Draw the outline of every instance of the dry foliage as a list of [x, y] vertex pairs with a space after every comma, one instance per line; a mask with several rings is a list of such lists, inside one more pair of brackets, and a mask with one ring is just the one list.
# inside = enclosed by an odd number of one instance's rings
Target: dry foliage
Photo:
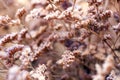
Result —
[[120, 65], [119, 67], [120, 61], [120, 0], [0, 0], [0, 33], [0, 80], [119, 80], [120, 70]]

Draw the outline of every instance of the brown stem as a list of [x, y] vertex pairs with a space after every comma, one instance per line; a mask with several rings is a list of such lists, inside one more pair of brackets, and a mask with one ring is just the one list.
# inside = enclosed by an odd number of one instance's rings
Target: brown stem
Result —
[[[33, 37], [31, 35], [29, 31], [30, 31], [28, 27], [26, 27], [23, 25], [24, 30], [25, 29], [28, 29], [28, 33], [33, 42], [35, 43], [35, 41]], [[35, 52], [32, 46], [30, 45], [29, 45], [33, 53], [35, 53]], [[27, 41], [25, 42], [28, 44], [29, 44]]]
[[119, 57], [117, 56], [114, 50], [111, 46], [107, 41], [106, 39], [103, 39], [103, 42], [107, 44], [107, 45], [111, 50], [114, 55], [114, 58], [117, 58], [118, 62], [120, 61]]
[[114, 47], [115, 46], [120, 37], [120, 34], [119, 34], [114, 43]]
[[7, 10], [8, 12], [9, 10], [9, 8], [4, 1], [5, 0], [0, 0], [0, 1]]
[[0, 59], [0, 63], [8, 70], [8, 68]]
[[[54, 11], [55, 11], [55, 8], [54, 7], [55, 5], [51, 2], [51, 0], [48, 0]], [[58, 11], [59, 10], [60, 12], [63, 12], [58, 7], [56, 7]], [[54, 5], [54, 6], [53, 6]]]
[[114, 57], [116, 57], [119, 63], [120, 61], [120, 59], [119, 58], [114, 51], [114, 50], [111, 46], [106, 40], [107, 39], [103, 39], [95, 32], [89, 29], [89, 30], [99, 38], [103, 40], [102, 41], [108, 45], [108, 46], [111, 50], [114, 55]]
[[106, 10], [108, 6], [109, 2], [109, 0], [105, 0], [104, 10]]
[[73, 3], [72, 11], [73, 11], [75, 6], [76, 0], [74, 0], [74, 5]]

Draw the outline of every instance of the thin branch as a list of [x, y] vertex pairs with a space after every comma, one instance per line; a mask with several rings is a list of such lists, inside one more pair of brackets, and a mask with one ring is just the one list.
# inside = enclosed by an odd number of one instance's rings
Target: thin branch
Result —
[[[52, 3], [51, 0], [48, 0], [53, 9], [55, 11], [55, 7], [58, 8], [56, 10], [59, 10], [60, 12], [63, 12], [59, 8], [55, 6], [55, 4]], [[54, 5], [54, 6], [53, 5]], [[55, 6], [55, 7], [54, 6]]]
[[103, 42], [107, 44], [107, 45], [111, 50], [114, 55], [114, 58], [117, 58], [118, 62], [120, 62], [120, 60], [118, 56], [116, 54], [114, 50], [111, 46], [107, 41], [108, 40], [103, 39]]
[[114, 43], [115, 46], [120, 37], [120, 34], [119, 34]]
[[72, 11], [74, 11], [76, 0], [74, 0], [73, 7], [72, 6]]
[[0, 73], [7, 73], [9, 71], [7, 70], [0, 70]]
[[5, 0], [0, 0], [0, 1], [7, 10], [9, 11], [9, 8], [4, 1]]
[[106, 10], [108, 6], [109, 2], [109, 0], [105, 0], [104, 10]]
[[0, 59], [0, 63], [8, 70], [8, 68]]
[[114, 58], [115, 56], [118, 60], [119, 63], [120, 61], [120, 60], [118, 56], [116, 54], [114, 50], [111, 46], [106, 40], [101, 38], [97, 33], [89, 29], [89, 31], [90, 31], [94, 34], [100, 39], [102, 39], [103, 42], [108, 45], [108, 46], [111, 50], [114, 55]]

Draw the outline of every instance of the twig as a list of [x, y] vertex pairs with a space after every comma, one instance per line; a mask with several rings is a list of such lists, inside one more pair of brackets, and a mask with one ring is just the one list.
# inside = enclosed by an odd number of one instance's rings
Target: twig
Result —
[[74, 5], [73, 3], [72, 11], [73, 11], [75, 6], [76, 0], [74, 0]]
[[[54, 6], [57, 8], [57, 10], [59, 10], [61, 13], [62, 11], [51, 2], [51, 0], [48, 0], [54, 11], [56, 10], [55, 9]], [[54, 5], [54, 6], [53, 5]]]
[[114, 47], [115, 46], [120, 37], [120, 34], [119, 34], [114, 43]]
[[8, 68], [0, 59], [0, 63], [8, 70]]
[[53, 9], [54, 11], [54, 7], [51, 1], [49, 0], [48, 0]]
[[7, 10], [9, 11], [9, 7], [5, 4], [4, 0], [0, 0], [0, 1]]
[[109, 48], [110, 48], [114, 55], [114, 57], [118, 59], [118, 62], [120, 62], [120, 60], [118, 56], [116, 54], [114, 50], [107, 41], [108, 40], [103, 39], [103, 42], [106, 43]]
[[114, 50], [111, 46], [106, 40], [101, 38], [97, 33], [89, 29], [89, 31], [90, 31], [94, 34], [100, 39], [102, 39], [103, 42], [106, 43], [111, 50], [114, 55], [114, 58], [115, 56], [118, 60], [119, 63], [120, 61], [120, 60], [118, 56], [116, 54]]
[[0, 70], [0, 73], [5, 73], [9, 70]]
[[[32, 37], [29, 31], [30, 31], [29, 28], [23, 25], [24, 30], [25, 29], [28, 29], [28, 33], [33, 42], [35, 42], [34, 38]], [[30, 47], [33, 53], [35, 53], [35, 52], [32, 46], [30, 44]], [[28, 44], [29, 44], [27, 41], [25, 42]]]

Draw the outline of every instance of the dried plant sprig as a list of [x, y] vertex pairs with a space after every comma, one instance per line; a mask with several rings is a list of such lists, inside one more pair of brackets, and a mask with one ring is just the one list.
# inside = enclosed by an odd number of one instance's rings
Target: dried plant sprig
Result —
[[40, 18], [41, 16], [41, 11], [44, 9], [39, 8], [35, 8], [29, 12], [31, 13], [27, 15], [25, 19], [26, 22], [30, 22], [31, 20], [35, 20]]
[[99, 6], [102, 4], [103, 0], [87, 0], [89, 4], [90, 5], [94, 5], [98, 7]]
[[6, 45], [5, 44], [10, 42], [14, 40], [17, 40], [18, 34], [16, 33], [11, 33], [13, 34], [8, 34], [1, 39], [0, 40], [0, 46]]
[[7, 43], [11, 42], [15, 40], [18, 41], [24, 38], [26, 38], [26, 33], [27, 35], [28, 31], [27, 29], [24, 29], [22, 30], [18, 33], [14, 33], [8, 34], [1, 39], [0, 40], [0, 46], [3, 46]]
[[12, 27], [18, 25], [16, 26], [20, 25], [20, 20], [18, 19], [12, 19], [7, 15], [5, 16], [0, 16], [0, 28], [2, 26], [7, 27], [5, 26], [9, 27]]
[[[101, 80], [105, 78], [105, 76], [109, 75], [109, 72], [113, 69], [114, 65], [120, 62], [119, 57], [117, 53], [116, 48], [110, 47], [114, 45], [115, 45], [114, 41], [112, 37], [115, 34], [118, 39], [116, 37], [117, 43], [119, 40], [119, 20], [118, 14], [116, 20], [118, 22], [117, 26], [112, 26], [115, 25], [111, 23], [109, 19], [116, 16], [112, 10], [112, 9], [108, 10], [105, 8], [103, 6], [106, 1], [102, 0], [47, 0], [31, 0], [30, 5], [30, 7], [24, 8], [18, 9], [15, 15], [16, 19], [12, 19], [8, 17], [4, 16], [0, 16], [0, 26], [10, 26], [9, 30], [11, 31], [11, 27], [16, 26], [18, 23], [17, 27], [22, 27], [21, 31], [17, 30], [20, 32], [14, 33], [17, 35], [12, 36], [12, 34], [6, 34], [0, 41], [0, 58], [6, 61], [7, 59], [7, 65], [13, 66], [12, 68], [8, 68], [8, 75], [7, 79], [9, 80], [10, 78], [11, 77], [17, 80], [21, 80], [22, 76], [18, 75], [22, 73], [23, 69], [28, 70], [29, 76], [34, 79], [46, 80], [46, 76], [44, 75], [46, 68], [42, 71], [41, 66], [43, 65], [41, 65], [37, 67], [36, 64], [38, 65], [42, 63], [46, 64], [50, 62], [50, 64], [48, 68], [52, 78], [56, 80], [59, 78], [59, 79], [64, 80], [62, 79], [68, 80], [73, 79], [77, 80], [81, 79], [90, 80], [92, 78], [86, 79], [88, 76], [92, 77], [91, 74], [94, 75], [96, 80], [99, 78]], [[20, 65], [20, 67], [16, 67], [12, 65], [16, 64]], [[14, 69], [16, 70], [14, 73], [10, 71]], [[72, 69], [76, 69], [72, 72], [68, 72]], [[59, 60], [56, 56], [56, 55], [62, 58], [60, 59]], [[85, 12], [83, 6], [87, 5], [85, 9]], [[13, 45], [15, 43], [20, 43], [17, 45]], [[55, 57], [54, 59], [54, 54], [50, 54], [55, 52]], [[16, 41], [16, 42], [11, 44], [12, 41]], [[10, 43], [10, 45], [6, 45], [6, 43]], [[96, 72], [95, 69], [95, 64], [97, 64], [96, 67]], [[117, 1], [119, 0], [115, 0], [115, 4]], [[109, 55], [113, 57], [113, 58], [109, 57]], [[109, 60], [106, 59], [106, 57], [109, 58]], [[58, 63], [56, 68], [56, 63], [54, 62]], [[15, 76], [10, 75], [13, 73], [14, 75]], [[112, 51], [113, 55], [110, 54]], [[109, 6], [109, 3], [106, 5]], [[23, 20], [25, 17], [25, 21]], [[51, 69], [54, 68], [55, 67], [55, 69]], [[103, 44], [105, 43], [106, 45]], [[15, 54], [18, 53], [20, 54]], [[102, 66], [99, 65], [101, 64]]]
[[31, 65], [31, 61], [35, 60], [34, 59], [33, 55], [35, 54], [33, 53], [32, 52], [30, 46], [25, 46], [20, 55], [19, 59], [21, 62], [21, 68], [25, 68], [23, 69], [28, 68], [28, 66], [29, 64], [31, 68], [34, 69]]
[[26, 12], [26, 11], [24, 7], [22, 8], [17, 10], [17, 11], [15, 16], [19, 19], [21, 19]]
[[57, 64], [59, 64], [63, 66], [63, 68], [66, 68], [70, 66], [70, 64], [74, 62], [75, 60], [75, 58], [74, 53], [73, 53], [69, 51], [65, 51], [64, 54], [63, 54], [61, 59], [57, 61]]
[[21, 39], [26, 38], [26, 33], [27, 35], [28, 31], [27, 29], [23, 29], [19, 32], [18, 36], [18, 40], [23, 40]]
[[11, 47], [10, 47], [5, 50], [6, 52], [9, 56], [13, 55], [17, 52], [22, 50], [24, 47], [24, 45], [15, 45]]
[[36, 50], [35, 54], [32, 56], [35, 58], [39, 55], [41, 55], [41, 53], [48, 49], [51, 49], [52, 48], [52, 44], [51, 46], [52, 42], [48, 41], [41, 43], [39, 47], [38, 46], [38, 50]]
[[30, 75], [34, 78], [40, 80], [46, 80], [46, 76], [45, 73], [47, 69], [46, 65], [42, 64], [43, 65], [39, 65], [35, 70], [30, 72]]
[[11, 19], [8, 15], [6, 16], [0, 16], [0, 24], [8, 24], [11, 20]]

